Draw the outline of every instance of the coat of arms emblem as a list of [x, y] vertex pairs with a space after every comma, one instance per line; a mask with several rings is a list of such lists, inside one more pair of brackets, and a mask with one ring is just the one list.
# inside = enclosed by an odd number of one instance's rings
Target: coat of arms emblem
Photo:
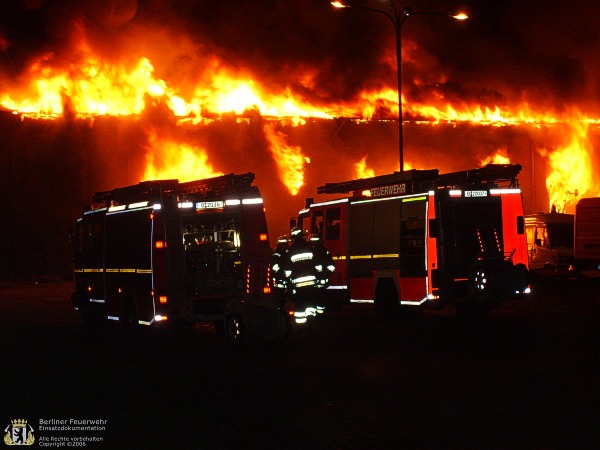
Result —
[[11, 424], [6, 427], [5, 430], [4, 442], [8, 445], [27, 445], [25, 446], [33, 445], [35, 439], [31, 425], [28, 425], [27, 420], [20, 419], [11, 420]]

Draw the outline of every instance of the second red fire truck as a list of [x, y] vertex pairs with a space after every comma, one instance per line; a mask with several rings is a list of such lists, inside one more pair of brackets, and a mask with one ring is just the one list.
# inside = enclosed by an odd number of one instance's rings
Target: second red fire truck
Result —
[[427, 304], [437, 308], [452, 302], [463, 311], [486, 311], [503, 300], [528, 292], [528, 257], [522, 197], [517, 178], [521, 165], [489, 165], [482, 168], [443, 174], [436, 170], [413, 170], [370, 178], [326, 184], [317, 188], [318, 194], [351, 194], [343, 197], [316, 202], [307, 198], [306, 206], [293, 221], [306, 232], [319, 234], [335, 260], [336, 269], [331, 278], [329, 288], [332, 295], [344, 301], [369, 302], [385, 306], [417, 306]]

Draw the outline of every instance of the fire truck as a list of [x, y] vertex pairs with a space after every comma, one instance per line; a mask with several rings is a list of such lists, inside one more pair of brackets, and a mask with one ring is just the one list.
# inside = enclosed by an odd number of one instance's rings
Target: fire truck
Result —
[[74, 262], [75, 291], [72, 297], [74, 308], [82, 312], [85, 323], [118, 322], [127, 327], [142, 326], [163, 326], [170, 323], [214, 321], [235, 343], [248, 334], [273, 333], [280, 337], [288, 332], [289, 316], [279, 305], [276, 296], [271, 295], [269, 237], [263, 203], [258, 187], [253, 186], [254, 173], [239, 175], [231, 174], [218, 177], [188, 182], [173, 180], [144, 181], [134, 185], [96, 193], [93, 197], [94, 206], [86, 208], [76, 224]]
[[529, 292], [527, 247], [522, 198], [517, 176], [521, 169], [521, 165], [488, 165], [482, 168], [442, 174], [437, 170], [413, 170], [368, 178], [327, 184], [317, 188], [317, 194], [351, 194], [340, 198], [322, 200], [306, 199], [305, 208], [290, 222], [306, 232], [319, 234], [334, 258], [336, 267], [330, 281], [331, 298], [349, 302], [371, 302], [383, 307], [406, 309], [411, 306], [429, 305], [436, 308], [453, 302], [460, 311], [487, 311], [501, 301]]

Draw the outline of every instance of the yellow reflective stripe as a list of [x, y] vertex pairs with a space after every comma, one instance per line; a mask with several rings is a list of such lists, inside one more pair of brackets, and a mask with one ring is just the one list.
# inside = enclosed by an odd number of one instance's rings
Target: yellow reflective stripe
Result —
[[424, 196], [422, 196], [420, 197], [405, 198], [401, 201], [406, 202], [410, 202], [415, 201], [426, 200], [426, 197]]
[[101, 268], [87, 268], [83, 269], [74, 269], [74, 271], [79, 273], [83, 272], [90, 273], [100, 273], [104, 272], [109, 273], [130, 273], [149, 274], [153, 273], [152, 269], [146, 269], [124, 268], [107, 268], [105, 271]]
[[339, 257], [333, 256], [332, 259], [335, 260], [345, 260], [346, 258], [345, 254], [344, 256], [337, 256]]
[[397, 258], [400, 256], [397, 252], [392, 254], [385, 254], [365, 255], [352, 255], [351, 254], [350, 259], [361, 259], [382, 258]]

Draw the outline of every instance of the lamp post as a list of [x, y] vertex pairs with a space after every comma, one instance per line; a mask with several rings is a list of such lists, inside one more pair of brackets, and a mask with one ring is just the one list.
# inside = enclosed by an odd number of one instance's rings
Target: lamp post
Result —
[[404, 172], [403, 118], [402, 91], [402, 48], [401, 33], [402, 27], [405, 22], [410, 16], [419, 15], [430, 15], [445, 16], [453, 18], [457, 20], [464, 20], [469, 17], [463, 13], [456, 14], [437, 12], [414, 12], [411, 7], [406, 7], [401, 10], [397, 7], [394, 0], [387, 0], [391, 6], [391, 12], [360, 5], [344, 3], [337, 1], [331, 2], [331, 5], [337, 8], [354, 8], [361, 9], [381, 14], [388, 18], [392, 23], [395, 29], [396, 43], [397, 81], [398, 98], [399, 118], [398, 122], [399, 142], [399, 168], [400, 172]]

